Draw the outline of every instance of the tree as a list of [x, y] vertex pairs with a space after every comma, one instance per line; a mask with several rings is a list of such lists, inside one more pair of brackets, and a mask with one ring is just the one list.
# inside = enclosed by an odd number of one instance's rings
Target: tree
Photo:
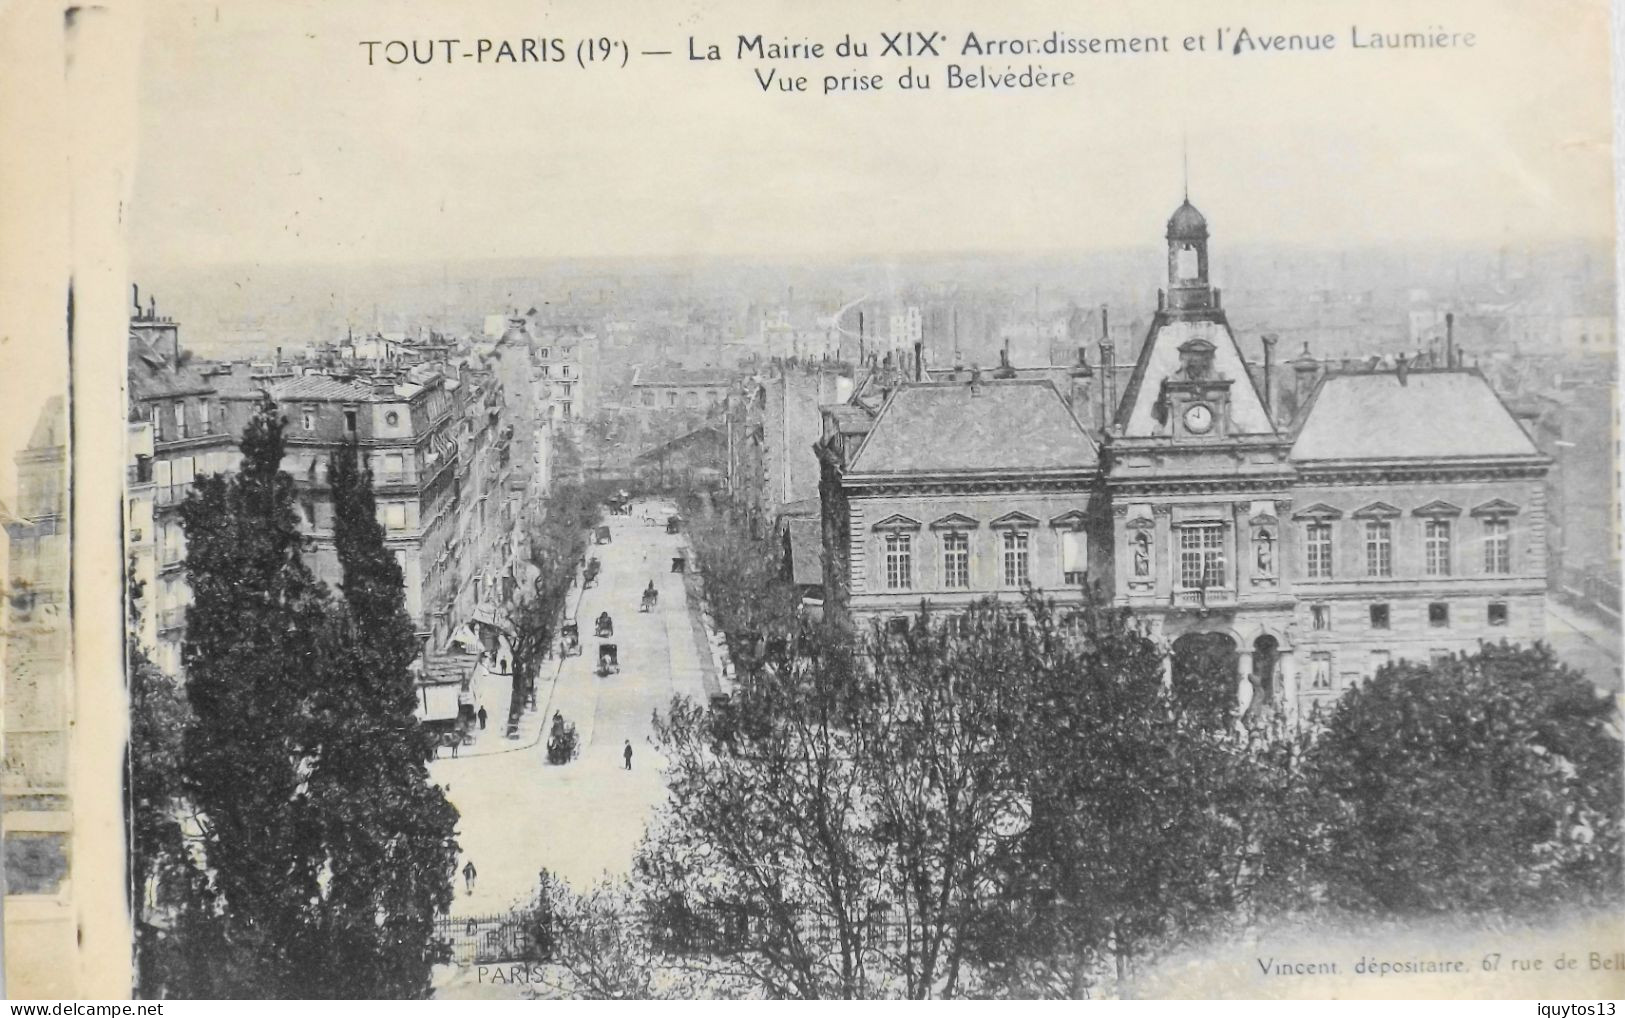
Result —
[[766, 639], [783, 637], [795, 629], [799, 598], [793, 586], [781, 575], [780, 558], [773, 541], [757, 537], [727, 514], [713, 511], [691, 511], [686, 522], [701, 580], [705, 606], [728, 645], [742, 675], [752, 671]]
[[[126, 638], [126, 673], [130, 699], [130, 735], [127, 749], [126, 800], [128, 804], [130, 909], [135, 928], [135, 993], [144, 1000], [176, 995], [213, 996], [207, 964], [200, 964], [203, 947], [216, 941], [220, 930], [213, 916], [214, 901], [204, 873], [192, 862], [182, 821], [187, 811], [181, 782], [182, 736], [191, 718], [178, 681], [160, 671], [139, 642], [141, 584], [133, 578], [128, 596], [129, 619]], [[197, 952], [182, 949], [197, 944]]]
[[427, 743], [416, 725], [410, 665], [418, 648], [404, 613], [398, 566], [383, 546], [368, 478], [342, 456], [334, 463], [335, 536], [344, 573], [345, 600], [338, 605], [306, 565], [291, 477], [281, 471], [283, 423], [272, 402], [261, 405], [242, 436], [242, 465], [236, 476], [203, 478], [180, 511], [189, 546], [185, 569], [194, 593], [183, 650], [187, 699], [193, 711], [181, 752], [182, 793], [195, 809], [202, 834], [197, 843], [217, 906], [220, 937], [184, 944], [193, 965], [209, 964], [211, 996], [418, 996], [427, 991], [429, 968], [438, 956], [431, 923], [450, 899], [456, 813], [426, 778]]
[[1429, 664], [1397, 662], [1343, 696], [1332, 709], [1305, 762], [1309, 785], [1329, 803], [1324, 850], [1315, 854], [1312, 869], [1334, 906], [1390, 914], [1524, 910], [1554, 903], [1618, 902], [1621, 889], [1621, 759], [1614, 707], [1579, 673], [1557, 662], [1547, 647], [1521, 648], [1502, 644]]
[[421, 997], [427, 993], [432, 966], [448, 955], [434, 935], [434, 919], [449, 908], [458, 849], [455, 839], [456, 812], [426, 774], [432, 742], [415, 717], [415, 684], [410, 668], [422, 648], [405, 609], [403, 576], [378, 520], [370, 470], [361, 468], [353, 444], [332, 456], [329, 473], [334, 506], [334, 542], [342, 570], [344, 653], [313, 704], [324, 734], [309, 776], [310, 793], [321, 815], [328, 854], [323, 914], [335, 968], [342, 975], [336, 993], [370, 998]]
[[701, 943], [728, 947], [724, 959], [739, 984], [783, 996], [1080, 996], [1115, 971], [1118, 993], [1130, 993], [1135, 966], [1180, 941], [1246, 916], [1255, 890], [1292, 827], [1279, 802], [1293, 803], [1290, 743], [1267, 732], [1247, 732], [1205, 702], [1189, 703], [1162, 683], [1162, 654], [1117, 611], [1091, 603], [1062, 625], [1052, 606], [1034, 595], [1021, 607], [984, 602], [949, 620], [922, 611], [905, 631], [873, 631], [853, 640], [836, 626], [806, 626], [770, 646], [733, 699], [707, 710], [680, 701], [657, 724], [657, 741], [668, 762], [669, 804], [658, 816], [638, 861], [638, 887], [647, 906], [681, 917]]
[[510, 717], [518, 717], [545, 654], [555, 635], [577, 568], [585, 557], [588, 531], [601, 519], [601, 504], [588, 489], [574, 483], [557, 484], [546, 500], [545, 513], [527, 521], [527, 543], [530, 561], [537, 573], [533, 591], [521, 594], [513, 614], [515, 637]]
[[[1062, 626], [1049, 605], [1029, 598], [1032, 636], [1014, 650], [1026, 656], [1013, 678], [1025, 677], [1021, 723], [1009, 769], [1024, 778], [1032, 816], [1002, 877], [1003, 909], [990, 915], [974, 954], [987, 971], [988, 992], [1021, 996], [1084, 996], [1108, 978], [1119, 995], [1131, 994], [1136, 968], [1172, 945], [1243, 916], [1267, 851], [1292, 820], [1285, 815], [1288, 751], [1270, 732], [1245, 733], [1208, 698], [1187, 696], [1163, 683], [1161, 651], [1135, 629], [1127, 613], [1090, 603]], [[1209, 657], [1213, 668], [1227, 667], [1221, 657]], [[1212, 677], [1192, 675], [1197, 689]]]
[[718, 951], [721, 983], [777, 997], [849, 998], [876, 994], [868, 969], [868, 916], [871, 903], [881, 897], [857, 754], [852, 701], [842, 695], [840, 678], [852, 665], [848, 646], [811, 632], [799, 654], [786, 650], [732, 703], [709, 710], [679, 698], [656, 723], [656, 742], [667, 761], [668, 802], [653, 821], [636, 864], [638, 892], [655, 931], [677, 952], [686, 947]]
[[278, 469], [283, 455], [282, 423], [269, 400], [253, 416], [242, 437], [242, 465], [235, 477], [203, 477], [179, 510], [188, 545], [186, 573], [195, 600], [188, 610], [183, 660], [193, 721], [185, 731], [181, 769], [184, 792], [198, 810], [202, 829], [201, 846], [233, 949], [216, 960], [222, 994], [270, 997], [310, 996], [314, 977], [332, 963], [309, 930], [318, 923], [327, 856], [322, 821], [308, 787], [309, 767], [325, 732], [311, 708], [340, 649], [329, 618], [330, 598], [305, 563], [292, 479]]

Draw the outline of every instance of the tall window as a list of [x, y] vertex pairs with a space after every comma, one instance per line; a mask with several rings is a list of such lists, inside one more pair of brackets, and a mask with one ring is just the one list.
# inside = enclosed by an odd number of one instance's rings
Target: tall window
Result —
[[1389, 520], [1368, 520], [1365, 525], [1365, 538], [1367, 575], [1373, 577], [1387, 577], [1392, 575], [1392, 526]]
[[1430, 576], [1448, 576], [1451, 572], [1451, 521], [1444, 519], [1430, 519], [1425, 522], [1424, 534], [1426, 574]]
[[1324, 652], [1312, 653], [1310, 660], [1310, 688], [1316, 690], [1330, 690], [1332, 686], [1332, 665], [1331, 654]]
[[1224, 528], [1220, 523], [1181, 527], [1180, 532], [1180, 574], [1181, 586], [1187, 589], [1195, 589], [1226, 586], [1226, 566], [1224, 544]]
[[303, 430], [308, 431], [314, 430], [315, 426], [315, 407], [307, 407], [302, 408], [302, 424]]
[[1009, 586], [1023, 586], [1029, 581], [1029, 535], [1025, 530], [1011, 529], [1004, 531], [1002, 539], [1004, 585]]
[[1485, 572], [1493, 574], [1505, 574], [1511, 571], [1510, 541], [1509, 522], [1505, 517], [1491, 517], [1483, 520], [1485, 559]]
[[896, 590], [906, 590], [912, 586], [912, 558], [911, 535], [903, 532], [889, 532], [884, 539], [884, 551], [887, 589]]
[[173, 405], [173, 416], [175, 429], [175, 433], [178, 438], [183, 438], [187, 437], [187, 433], [184, 401], [176, 401]]
[[968, 561], [969, 557], [969, 545], [968, 534], [962, 531], [947, 531], [942, 536], [944, 580], [944, 587], [962, 589], [969, 587]]
[[1060, 531], [1062, 557], [1062, 566], [1064, 582], [1071, 584], [1080, 584], [1084, 581], [1087, 568], [1086, 545], [1086, 535], [1081, 531]]
[[1309, 523], [1306, 528], [1307, 577], [1311, 579], [1328, 579], [1332, 577], [1332, 523], [1322, 521]]

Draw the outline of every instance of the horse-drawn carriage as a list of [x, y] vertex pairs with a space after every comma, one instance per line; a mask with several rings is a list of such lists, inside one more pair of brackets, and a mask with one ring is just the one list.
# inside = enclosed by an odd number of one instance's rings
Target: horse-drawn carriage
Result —
[[547, 760], [549, 764], [560, 765], [568, 762], [577, 755], [578, 738], [574, 724], [566, 723], [558, 711], [553, 716], [547, 743]]
[[618, 655], [618, 647], [612, 643], [601, 643], [599, 647], [597, 673], [601, 678], [619, 672]]
[[641, 594], [640, 612], [648, 613], [656, 606], [658, 599], [658, 592], [651, 581], [650, 585]]
[[666, 532], [669, 534], [676, 534], [680, 532], [681, 526], [681, 518], [677, 515], [670, 515], [666, 522]]
[[595, 529], [594, 540], [595, 544], [602, 545], [611, 543], [611, 531], [609, 526], [605, 525], [600, 525]]
[[612, 619], [609, 613], [605, 611], [598, 616], [595, 622], [595, 636], [599, 638], [614, 636], [614, 628]]
[[572, 620], [564, 623], [561, 627], [559, 641], [561, 658], [580, 654], [581, 650], [578, 624]]
[[601, 565], [598, 557], [593, 557], [588, 560], [583, 572], [583, 591], [596, 585], [597, 578], [601, 570]]

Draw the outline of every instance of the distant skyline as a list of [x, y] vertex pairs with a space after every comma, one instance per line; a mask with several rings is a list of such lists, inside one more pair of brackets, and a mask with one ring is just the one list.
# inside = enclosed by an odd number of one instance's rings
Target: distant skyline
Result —
[[[742, 30], [833, 41], [896, 29], [899, 8], [686, 1], [543, 8], [513, 1], [454, 8], [438, 3], [211, 4], [159, 1], [146, 22], [130, 238], [135, 266], [458, 261], [486, 258], [771, 258], [782, 262], [944, 254], [1036, 254], [1137, 247], [1153, 241], [1181, 195], [1187, 150], [1191, 193], [1224, 245], [1531, 245], [1571, 238], [1610, 239], [1614, 226], [1606, 10], [1602, 2], [1563, 6], [1561, 18], [1535, 5], [1476, 1], [1429, 3], [1426, 18], [1392, 0], [1338, 6], [1119, 4], [1057, 18], [1054, 4], [932, 4], [930, 22], [948, 35], [1169, 34], [1240, 23], [1275, 31], [1347, 31], [1347, 20], [1403, 31], [1439, 24], [1476, 31], [1475, 49], [1379, 54], [1033, 58], [1079, 75], [1077, 88], [1017, 94], [920, 93], [837, 96], [763, 94], [752, 81], [752, 62], [693, 65], [683, 55], [688, 37], [729, 43]], [[674, 57], [635, 57], [625, 70], [517, 67], [367, 67], [361, 39], [528, 35], [628, 37], [634, 47], [676, 49]], [[833, 60], [788, 68], [814, 76], [844, 67]]]

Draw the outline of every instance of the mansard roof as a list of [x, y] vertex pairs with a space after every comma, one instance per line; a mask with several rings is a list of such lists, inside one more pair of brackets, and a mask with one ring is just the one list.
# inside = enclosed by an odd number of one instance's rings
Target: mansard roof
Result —
[[974, 386], [959, 382], [902, 383], [890, 394], [850, 463], [849, 472], [856, 474], [1009, 473], [1093, 469], [1098, 465], [1096, 447], [1073, 412], [1048, 380], [985, 380]]
[[1305, 411], [1290, 455], [1293, 461], [1430, 459], [1537, 456], [1539, 451], [1481, 374], [1468, 370], [1411, 370], [1402, 377], [1395, 371], [1327, 375], [1317, 386]]
[[1276, 432], [1247, 368], [1241, 351], [1222, 310], [1216, 310], [1175, 316], [1163, 310], [1156, 313], [1116, 411], [1115, 422], [1125, 436], [1140, 437], [1166, 433], [1166, 426], [1153, 415], [1162, 391], [1162, 383], [1176, 375], [1181, 365], [1180, 347], [1195, 340], [1213, 345], [1212, 368], [1213, 376], [1230, 380], [1230, 414], [1235, 434], [1271, 435]]

